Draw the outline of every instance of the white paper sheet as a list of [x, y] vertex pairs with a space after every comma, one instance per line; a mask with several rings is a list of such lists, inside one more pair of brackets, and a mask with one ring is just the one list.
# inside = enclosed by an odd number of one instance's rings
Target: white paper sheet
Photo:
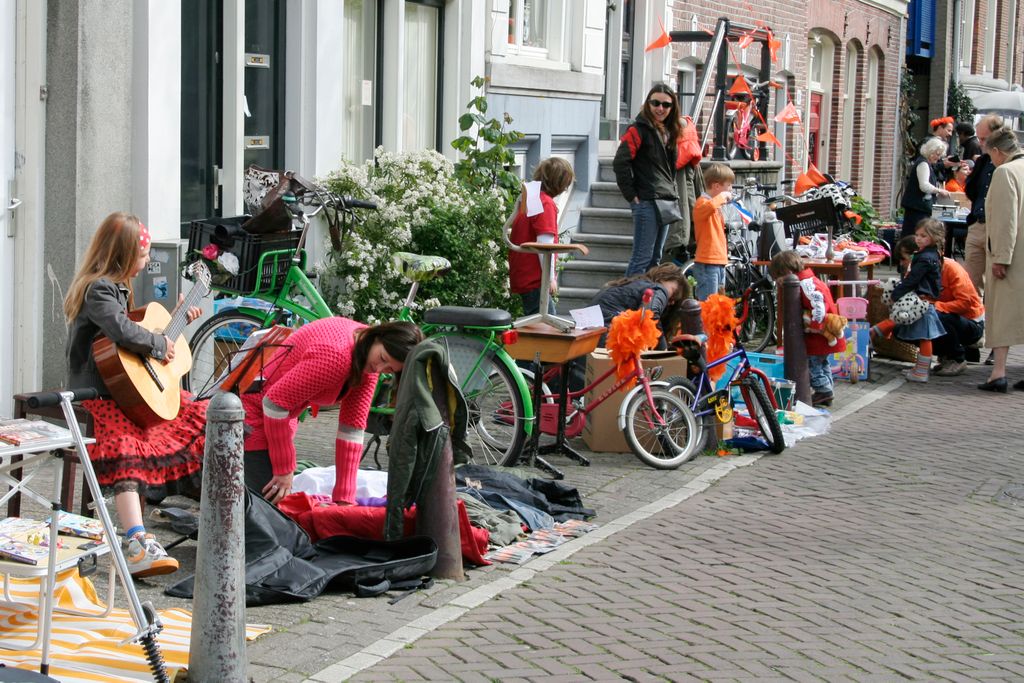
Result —
[[576, 324], [576, 329], [586, 329], [604, 327], [603, 315], [599, 306], [594, 305], [584, 308], [571, 310], [570, 313]]

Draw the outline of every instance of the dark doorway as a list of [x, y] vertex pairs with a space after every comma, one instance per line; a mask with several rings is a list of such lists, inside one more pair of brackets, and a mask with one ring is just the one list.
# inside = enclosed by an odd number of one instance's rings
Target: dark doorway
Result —
[[620, 91], [619, 116], [619, 136], [621, 136], [632, 122], [633, 116], [630, 110], [632, 97], [632, 37], [635, 32], [635, 6], [632, 0], [622, 0], [623, 20], [622, 46], [619, 77], [621, 85]]

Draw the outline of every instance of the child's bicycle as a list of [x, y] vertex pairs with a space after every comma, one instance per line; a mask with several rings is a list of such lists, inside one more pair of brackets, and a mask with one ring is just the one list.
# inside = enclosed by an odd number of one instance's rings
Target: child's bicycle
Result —
[[[734, 412], [732, 387], [738, 387], [752, 421], [772, 453], [781, 453], [786, 446], [776, 411], [778, 407], [769, 379], [764, 372], [751, 365], [738, 333], [733, 351], [708, 364], [704, 359], [704, 347], [707, 337], [683, 334], [673, 338], [669, 344], [688, 360], [692, 380], [682, 377], [671, 377], [664, 381], [668, 390], [683, 400], [697, 420], [697, 450], [702, 450], [714, 433], [714, 421], [729, 422]], [[729, 374], [725, 387], [717, 390], [708, 375], [708, 369], [730, 364], [733, 360], [737, 361]], [[743, 295], [743, 311], [736, 329], [741, 329], [743, 321], [749, 313], [749, 303], [752, 291], [758, 287], [756, 283], [747, 288]]]
[[[312, 217], [324, 210], [337, 211], [344, 223], [355, 218], [354, 208], [377, 208], [372, 203], [336, 196], [319, 187], [301, 198], [308, 211], [293, 197], [285, 196], [295, 224], [302, 229], [295, 248], [262, 252], [252, 264], [240, 263], [240, 270], [256, 269], [256, 283], [253, 291], [241, 291], [214, 284], [211, 288], [232, 297], [241, 296], [262, 302], [259, 306], [246, 304], [218, 312], [197, 329], [190, 342], [194, 366], [182, 384], [198, 397], [213, 395], [231, 358], [254, 331], [282, 323], [292, 327], [334, 315], [304, 270], [306, 252], [302, 249]], [[504, 350], [505, 335], [511, 330], [511, 314], [501, 310], [442, 306], [425, 312], [421, 328], [426, 336], [443, 339], [469, 407], [470, 431], [466, 439], [485, 464], [509, 464], [517, 459], [534, 422], [528, 387], [514, 362]], [[393, 257], [412, 286], [396, 319], [414, 321], [411, 312], [419, 283], [434, 279], [450, 269], [447, 259], [398, 253]], [[378, 419], [394, 412], [382, 395], [384, 386], [390, 386], [390, 376], [380, 377], [370, 420], [379, 436], [387, 421]]]
[[[693, 457], [698, 452], [700, 428], [688, 404], [665, 387], [658, 386], [653, 383], [660, 370], [649, 372], [644, 369], [638, 352], [633, 359], [633, 370], [599, 395], [582, 406], [579, 399], [600, 385], [617, 371], [614, 365], [579, 391], [568, 391], [565, 397], [549, 392], [547, 384], [559, 370], [559, 366], [552, 366], [544, 373], [539, 418], [540, 433], [557, 436], [560, 440], [579, 436], [582, 432], [587, 416], [600, 405], [635, 380], [638, 384], [628, 392], [622, 400], [618, 412], [618, 425], [632, 451], [644, 463], [657, 469], [675, 469]], [[559, 420], [559, 403], [562, 399], [572, 406], [563, 423]], [[565, 444], [558, 445], [582, 461], [582, 457]], [[653, 292], [647, 289], [643, 298], [645, 306], [650, 302]]]

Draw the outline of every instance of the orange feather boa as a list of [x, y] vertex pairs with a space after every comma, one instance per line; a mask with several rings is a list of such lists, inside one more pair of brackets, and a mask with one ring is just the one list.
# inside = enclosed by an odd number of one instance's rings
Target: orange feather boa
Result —
[[[616, 374], [619, 379], [626, 377], [635, 369], [635, 355], [655, 347], [661, 334], [651, 312], [647, 310], [627, 310], [613, 318], [605, 345], [612, 359], [616, 364]], [[622, 387], [623, 392], [635, 384], [635, 379]]]
[[[734, 342], [736, 329], [739, 323], [735, 313], [736, 301], [724, 295], [718, 294], [711, 294], [701, 305], [701, 314], [703, 326], [708, 339], [706, 347], [706, 359], [708, 364], [723, 357], [731, 351]], [[710, 379], [717, 381], [724, 373], [726, 369], [725, 364], [708, 369], [707, 373]]]

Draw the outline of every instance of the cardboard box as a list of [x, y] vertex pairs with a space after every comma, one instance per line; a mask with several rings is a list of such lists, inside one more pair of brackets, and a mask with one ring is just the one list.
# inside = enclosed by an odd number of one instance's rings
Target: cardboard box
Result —
[[[618, 391], [606, 399], [587, 414], [582, 434], [584, 441], [589, 449], [596, 452], [631, 452], [623, 434], [618, 428], [618, 414], [623, 400], [628, 392]], [[652, 351], [643, 354], [642, 364], [646, 370], [658, 366], [662, 367], [661, 380], [674, 376], [686, 376], [686, 360], [672, 351]], [[587, 360], [586, 379], [587, 387], [614, 365], [605, 348], [598, 348], [589, 355]], [[586, 406], [591, 406], [592, 402], [615, 384], [616, 378], [614, 374], [599, 385], [585, 395]]]

